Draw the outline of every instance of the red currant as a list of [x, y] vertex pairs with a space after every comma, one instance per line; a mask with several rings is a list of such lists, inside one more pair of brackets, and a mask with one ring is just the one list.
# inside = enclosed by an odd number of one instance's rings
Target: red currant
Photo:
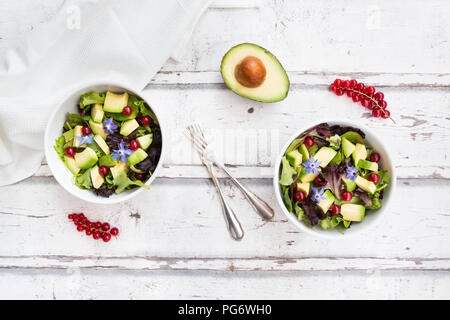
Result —
[[87, 126], [83, 126], [81, 130], [83, 135], [88, 135], [92, 132], [91, 128]]
[[335, 86], [339, 87], [340, 86], [342, 81], [339, 79], [335, 79], [334, 84]]
[[340, 213], [340, 207], [338, 205], [334, 204], [331, 207], [331, 213], [334, 215], [336, 215]]
[[90, 229], [86, 229], [85, 231], [86, 235], [90, 236], [91, 234], [92, 236], [92, 231]]
[[319, 176], [315, 178], [314, 183], [316, 186], [321, 187], [325, 185], [326, 183], [325, 179], [320, 176]]
[[65, 154], [69, 157], [74, 157], [74, 156], [76, 153], [75, 149], [73, 147], [69, 147], [65, 149]]
[[348, 97], [352, 97], [353, 95], [353, 91], [349, 90], [348, 91], [347, 89], [346, 94]]
[[365, 87], [363, 83], [358, 83], [356, 87], [357, 89], [358, 90], [362, 92], [363, 91]]
[[98, 231], [94, 231], [93, 234], [93, 238], [96, 240], [100, 238], [101, 237], [101, 233]]
[[332, 84], [330, 85], [330, 89], [332, 92], [336, 92], [337, 88], [334, 84]]
[[387, 102], [384, 100], [380, 101], [379, 100], [379, 104], [381, 108], [386, 109], [387, 105]]
[[370, 101], [367, 99], [362, 99], [361, 101], [361, 105], [366, 108], [368, 108], [370, 104]]
[[349, 88], [350, 86], [350, 81], [346, 80], [342, 82], [342, 87], [345, 88]]
[[312, 147], [314, 145], [314, 141], [311, 137], [307, 137], [306, 139], [305, 137], [304, 143], [306, 147]]
[[386, 119], [390, 117], [390, 112], [388, 110], [384, 110], [384, 112], [382, 114], [382, 118]]
[[111, 235], [116, 236], [117, 236], [119, 232], [118, 228], [114, 227], [110, 230]]
[[348, 191], [346, 191], [341, 194], [342, 200], [346, 201], [350, 201], [352, 198], [352, 193]]
[[103, 233], [102, 236], [103, 241], [106, 242], [110, 241], [111, 237], [112, 236], [108, 233]]
[[102, 227], [101, 227], [103, 231], [107, 232], [110, 228], [110, 227], [109, 223], [106, 222], [102, 224]]
[[135, 178], [138, 180], [143, 180], [144, 178], [144, 174], [142, 173], [135, 173]]
[[140, 147], [139, 141], [135, 140], [133, 140], [131, 141], [129, 146], [131, 150], [135, 151], [136, 150]]
[[101, 222], [98, 221], [94, 223], [94, 227], [97, 229], [100, 229], [102, 226]]
[[378, 101], [380, 101], [384, 99], [384, 94], [381, 92], [376, 92], [374, 96], [374, 98]]
[[358, 83], [357, 82], [355, 79], [351, 79], [353, 80], [350, 80], [350, 86], [351, 88], [355, 88], [356, 87]]
[[365, 90], [365, 92], [368, 96], [372, 97], [375, 92], [375, 88], [372, 86], [368, 86]]
[[301, 202], [301, 201], [305, 200], [306, 196], [304, 192], [300, 190], [294, 193], [294, 200]]
[[339, 88], [336, 90], [336, 95], [341, 96], [344, 94], [344, 90], [343, 90]]
[[372, 112], [372, 116], [376, 118], [380, 117], [381, 115], [381, 111], [378, 109], [373, 109]]
[[370, 161], [375, 162], [379, 162], [381, 158], [379, 153], [375, 152], [373, 152], [372, 154], [371, 152], [370, 158], [369, 156]]
[[132, 111], [131, 107], [127, 106], [125, 106], [122, 111], [123, 114], [126, 115], [126, 116], [131, 114], [132, 112]]
[[141, 119], [142, 126], [143, 125], [149, 125], [151, 122], [151, 118], [148, 116], [143, 116]]
[[77, 228], [78, 231], [80, 232], [84, 230], [86, 228], [84, 226], [80, 225], [78, 225]]
[[359, 102], [361, 98], [360, 97], [358, 94], [354, 94], [352, 97], [353, 102]]
[[73, 219], [73, 214], [69, 214], [68, 217], [68, 219]]
[[375, 184], [377, 184], [378, 183], [380, 179], [379, 175], [375, 173], [371, 173], [370, 175], [369, 173], [368, 180], [374, 183]]
[[103, 176], [106, 176], [107, 175], [109, 170], [108, 167], [104, 166], [101, 166], [99, 169], [99, 174]]

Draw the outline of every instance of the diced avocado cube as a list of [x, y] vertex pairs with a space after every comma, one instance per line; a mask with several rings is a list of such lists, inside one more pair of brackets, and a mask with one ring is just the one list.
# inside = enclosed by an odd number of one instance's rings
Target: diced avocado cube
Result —
[[106, 155], [105, 155], [99, 158], [99, 164], [97, 165], [102, 166], [112, 167], [116, 165], [117, 165], [117, 160], [112, 160], [112, 155], [110, 154]]
[[[80, 142], [81, 141], [74, 136], [78, 136], [81, 137], [83, 136], [82, 131], [82, 126], [77, 125], [73, 130], [74, 130], [73, 133], [74, 134], [73, 147], [81, 147]], [[85, 144], [82, 145], [85, 146]]]
[[307, 183], [297, 183], [297, 190], [303, 191], [306, 194], [304, 195], [308, 195], [310, 190], [310, 184], [309, 182]]
[[64, 155], [64, 162], [66, 166], [75, 176], [76, 173], [77, 175], [80, 170], [81, 169], [77, 166], [74, 158]]
[[367, 152], [366, 148], [363, 144], [357, 143], [355, 147], [355, 149], [352, 153], [352, 156], [355, 167], [358, 168], [358, 164], [361, 159], [365, 160], [367, 156]]
[[355, 145], [346, 138], [344, 137], [343, 136], [341, 140], [341, 144], [345, 157], [348, 158], [352, 154], [355, 149]]
[[302, 155], [302, 160], [307, 161], [310, 157], [309, 152], [305, 144], [302, 144], [299, 149], [299, 151]]
[[108, 91], [105, 98], [103, 110], [106, 112], [116, 113], [120, 113], [122, 112], [124, 107], [127, 106], [128, 100], [128, 93], [119, 94], [115, 94], [111, 92]]
[[361, 205], [355, 204], [343, 204], [341, 207], [341, 213], [344, 219], [348, 221], [352, 221], [359, 222], [363, 221], [365, 214], [365, 207]]
[[373, 162], [366, 160], [361, 159], [358, 163], [358, 167], [361, 168], [366, 169], [372, 171], [378, 171], [378, 163], [374, 162]]
[[122, 162], [118, 162], [115, 166], [110, 168], [111, 173], [113, 177], [113, 178], [117, 178], [122, 172], [127, 172], [127, 168], [128, 168], [126, 164]]
[[335, 200], [335, 196], [329, 191], [331, 190], [326, 190], [323, 194], [323, 195], [325, 198], [326, 199], [321, 199], [319, 203], [317, 204], [320, 209], [321, 209], [323, 213], [326, 213], [334, 202]]
[[366, 179], [359, 176], [357, 176], [355, 180], [355, 182], [357, 186], [371, 194], [373, 194], [376, 190], [376, 185], [372, 182]]
[[100, 175], [98, 166], [94, 166], [90, 171], [90, 174], [93, 187], [96, 189], [100, 188], [100, 186], [104, 183], [104, 179], [102, 175]]
[[124, 136], [128, 136], [130, 134], [139, 127], [139, 123], [134, 119], [132, 119], [130, 120], [124, 121], [121, 126], [120, 133], [120, 134]]
[[346, 138], [346, 139], [354, 144], [360, 143], [361, 144], [365, 143], [364, 142], [364, 140], [359, 133], [352, 131], [348, 131], [341, 135], [341, 140], [342, 138]]
[[[301, 174], [300, 177], [301, 182], [306, 183], [312, 182], [318, 175], [319, 174], [312, 173], [312, 172], [308, 174], [304, 173]], [[320, 169], [318, 169], [318, 170], [320, 174]]]
[[289, 162], [292, 167], [297, 170], [300, 165], [302, 162], [302, 156], [298, 150], [296, 149], [293, 150], [286, 154], [286, 158]]
[[333, 149], [329, 147], [323, 147], [319, 149], [319, 150], [314, 156], [314, 157], [316, 160], [321, 162], [319, 166], [323, 168], [326, 167], [329, 163], [335, 156], [337, 152]]
[[95, 151], [92, 149], [88, 147], [86, 147], [86, 149], [80, 153], [76, 153], [74, 157], [75, 159], [76, 165], [81, 169], [85, 169], [89, 168], [95, 164], [98, 160], [98, 158]]
[[108, 145], [107, 145], [105, 141], [101, 136], [97, 134], [97, 135], [94, 136], [94, 140], [104, 153], [107, 155], [110, 153], [110, 149]]
[[91, 116], [93, 121], [97, 123], [101, 123], [103, 119], [104, 115], [103, 106], [100, 104], [94, 104], [94, 105], [91, 110]]
[[94, 133], [100, 136], [104, 139], [106, 139], [107, 135], [107, 133], [105, 133], [103, 124], [101, 123], [97, 123], [91, 120], [89, 122], [90, 129], [91, 128]]
[[148, 157], [148, 155], [143, 149], [139, 148], [132, 154], [127, 158], [127, 165], [129, 166], [133, 166], [142, 161], [146, 158]]
[[353, 180], [346, 178], [342, 178], [342, 179], [344, 182], [346, 186], [346, 190], [350, 192], [353, 192], [356, 188], [356, 184]]
[[140, 148], [147, 150], [150, 145], [151, 145], [153, 138], [153, 134], [151, 133], [137, 138], [138, 143], [139, 141]]

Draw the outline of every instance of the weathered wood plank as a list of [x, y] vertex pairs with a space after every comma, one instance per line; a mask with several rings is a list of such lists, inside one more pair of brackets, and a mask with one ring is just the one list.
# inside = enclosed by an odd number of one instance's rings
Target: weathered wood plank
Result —
[[379, 271], [375, 270], [364, 272], [316, 272], [312, 271], [304, 272], [197, 272], [183, 271], [177, 272], [163, 271], [157, 272], [147, 271], [81, 270], [75, 268], [66, 270], [46, 271], [19, 270], [1, 271], [0, 286], [9, 290], [0, 290], [0, 299], [233, 299], [237, 300], [256, 299], [413, 299], [449, 299], [450, 272], [435, 272]]
[[[450, 225], [448, 183], [431, 180], [426, 181], [420, 180], [400, 182], [394, 203], [384, 219], [367, 234], [346, 239], [330, 241], [315, 238], [302, 233], [286, 220], [275, 201], [271, 184], [265, 180], [249, 180], [244, 183], [275, 207], [276, 213], [273, 221], [265, 222], [254, 213], [238, 190], [225, 181], [224, 190], [246, 233], [245, 238], [240, 242], [232, 241], [226, 230], [215, 190], [208, 180], [156, 180], [150, 191], [143, 192], [134, 199], [118, 205], [95, 205], [82, 202], [68, 194], [51, 178], [32, 178], [23, 182], [2, 188], [0, 195], [0, 242], [9, 244], [0, 248], [0, 263], [3, 268], [83, 265], [92, 266], [104, 264], [117, 267], [158, 269], [166, 260], [175, 266], [203, 269], [228, 270], [230, 260], [242, 270], [303, 269], [321, 270], [372, 269], [416, 269], [447, 270], [450, 264], [448, 247], [441, 244], [450, 241], [450, 235], [446, 231]], [[69, 212], [83, 212], [94, 221], [98, 219], [118, 226], [121, 231], [119, 239], [106, 244], [78, 233], [66, 217]]]

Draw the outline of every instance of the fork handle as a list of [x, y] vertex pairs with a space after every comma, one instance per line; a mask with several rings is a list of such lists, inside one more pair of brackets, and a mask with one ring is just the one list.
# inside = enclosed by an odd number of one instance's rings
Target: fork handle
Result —
[[205, 164], [206, 167], [215, 185], [218, 192], [223, 213], [227, 228], [231, 236], [235, 240], [240, 240], [244, 237], [244, 232], [240, 223], [233, 211], [226, 201], [223, 194], [217, 178], [213, 170], [212, 165]]
[[246, 197], [249, 202], [256, 212], [263, 218], [267, 220], [272, 219], [274, 215], [274, 211], [265, 201], [260, 198], [255, 194], [243, 186], [229, 171], [224, 165], [215, 161], [214, 164], [222, 169], [231, 179]]

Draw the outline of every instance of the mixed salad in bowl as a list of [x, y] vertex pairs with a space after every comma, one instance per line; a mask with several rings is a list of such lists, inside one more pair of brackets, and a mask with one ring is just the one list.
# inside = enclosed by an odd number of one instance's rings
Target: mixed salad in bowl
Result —
[[81, 94], [78, 106], [78, 113], [68, 113], [62, 129], [62, 133], [55, 141], [54, 149], [60, 158], [73, 175], [74, 184], [80, 188], [90, 190], [97, 195], [103, 197], [109, 197], [114, 193], [119, 194], [126, 190], [139, 187], [149, 188], [145, 183], [149, 179], [156, 167], [161, 155], [162, 140], [160, 127], [156, 117], [146, 102], [136, 95], [128, 92], [93, 92]]
[[390, 175], [387, 169], [383, 167], [383, 160], [379, 152], [371, 147], [365, 140], [365, 134], [362, 130], [352, 127], [322, 123], [304, 132], [291, 143], [282, 157], [279, 172], [279, 185], [282, 198], [285, 206], [288, 211], [296, 216], [298, 220], [310, 227], [316, 227], [327, 230], [338, 228], [343, 232], [356, 223], [363, 223], [366, 215], [376, 213], [382, 206], [384, 192], [390, 183]]

